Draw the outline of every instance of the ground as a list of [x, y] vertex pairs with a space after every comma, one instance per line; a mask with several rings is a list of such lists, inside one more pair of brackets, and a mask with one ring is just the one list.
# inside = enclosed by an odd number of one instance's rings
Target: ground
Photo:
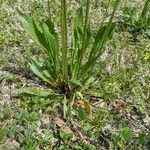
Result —
[[[94, 88], [87, 89], [82, 93], [78, 93], [79, 97], [75, 102], [70, 115], [68, 108], [69, 103], [63, 97], [53, 97], [50, 95], [29, 95], [19, 94], [18, 90], [24, 87], [34, 87], [40, 89], [48, 88], [48, 86], [44, 83], [35, 75], [30, 70], [26, 57], [30, 50], [34, 56], [39, 58], [44, 57], [43, 51], [31, 39], [26, 33], [20, 22], [17, 9], [25, 13], [30, 13], [33, 17], [41, 20], [50, 14], [57, 27], [56, 30], [60, 32], [59, 28], [60, 24], [59, 16], [60, 10], [58, 1], [50, 1], [50, 10], [49, 9], [48, 1], [44, 0], [34, 0], [30, 1], [16, 0], [1, 0], [0, 3], [0, 53], [0, 150], [24, 150], [77, 149], [93, 150], [97, 149], [104, 150], [110, 149], [132, 150], [150, 150], [150, 104], [149, 81], [150, 39], [142, 33], [134, 37], [133, 33], [127, 30], [120, 21], [122, 18], [122, 10], [125, 5], [133, 5], [137, 7], [138, 13], [143, 5], [142, 1], [123, 1], [117, 14], [115, 19], [117, 26], [113, 38], [106, 47], [105, 53], [99, 60], [97, 77], [93, 84]], [[102, 1], [92, 1], [91, 16], [91, 21], [93, 29], [94, 34], [105, 14], [106, 3]], [[71, 27], [71, 21], [76, 9], [79, 7], [80, 1], [72, 1], [70, 4], [68, 1], [69, 27], [68, 35], [70, 35]], [[112, 1], [110, 11], [113, 6], [113, 0]]]

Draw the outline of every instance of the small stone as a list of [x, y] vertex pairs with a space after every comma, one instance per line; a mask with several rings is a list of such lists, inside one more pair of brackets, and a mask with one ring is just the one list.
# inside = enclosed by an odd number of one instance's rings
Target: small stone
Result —
[[147, 114], [146, 116], [143, 120], [143, 121], [145, 124], [145, 125], [150, 127], [150, 118]]
[[49, 116], [47, 115], [43, 115], [41, 119], [42, 124], [46, 124], [44, 125], [49, 124], [50, 120]]

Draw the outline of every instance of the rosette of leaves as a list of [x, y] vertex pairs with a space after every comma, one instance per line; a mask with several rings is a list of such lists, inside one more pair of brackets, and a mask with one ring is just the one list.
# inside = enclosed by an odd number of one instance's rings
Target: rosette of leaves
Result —
[[137, 10], [136, 7], [132, 6], [125, 6], [123, 10], [123, 22], [128, 30], [135, 33], [143, 33], [148, 36], [150, 37], [150, 0], [147, 0], [145, 3], [140, 15], [137, 14]]
[[23, 26], [34, 41], [38, 43], [39, 45], [44, 51], [46, 53], [47, 59], [42, 62], [40, 62], [36, 59], [33, 58], [32, 54], [28, 56], [29, 64], [31, 69], [37, 76], [50, 85], [52, 89], [56, 89], [69, 97], [76, 91], [84, 87], [87, 82], [91, 76], [94, 67], [97, 63], [98, 59], [103, 52], [105, 46], [109, 40], [111, 40], [115, 28], [115, 24], [113, 21], [114, 16], [117, 9], [118, 3], [119, 5], [120, 0], [116, 0], [112, 13], [108, 22], [100, 26], [97, 32], [96, 36], [93, 36], [90, 26], [90, 21], [89, 17], [90, 9], [90, 0], [87, 0], [85, 12], [83, 10], [83, 5], [77, 10], [77, 14], [74, 18], [72, 28], [72, 40], [70, 48], [68, 48], [68, 42], [67, 31], [68, 33], [67, 24], [67, 13], [66, 0], [61, 0], [61, 39], [58, 38], [58, 34], [55, 30], [54, 23], [49, 19], [44, 22], [37, 21], [30, 16], [19, 12], [21, 20]]

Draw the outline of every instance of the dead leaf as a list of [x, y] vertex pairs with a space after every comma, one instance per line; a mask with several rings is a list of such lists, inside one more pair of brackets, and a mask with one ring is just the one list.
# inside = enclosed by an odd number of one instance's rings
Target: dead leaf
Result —
[[82, 107], [89, 116], [92, 116], [92, 107], [88, 101], [84, 99], [79, 99], [81, 100], [78, 100], [77, 104], [78, 102], [78, 106]]
[[72, 140], [76, 140], [76, 137], [72, 130], [67, 126], [66, 127], [66, 123], [59, 117], [56, 117], [54, 120], [56, 124], [59, 128], [63, 128], [63, 131], [68, 134], [72, 134], [73, 136]]
[[115, 100], [114, 106], [117, 111], [120, 111], [123, 107], [124, 105], [122, 101], [120, 100]]

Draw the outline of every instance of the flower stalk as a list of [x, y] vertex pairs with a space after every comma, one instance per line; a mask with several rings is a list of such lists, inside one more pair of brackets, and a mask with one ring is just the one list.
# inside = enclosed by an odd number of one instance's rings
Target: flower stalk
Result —
[[67, 9], [66, 4], [66, 0], [61, 0], [61, 32], [62, 48], [62, 70], [63, 76], [65, 81], [67, 82], [67, 73], [68, 75], [67, 66], [67, 11], [66, 11]]

